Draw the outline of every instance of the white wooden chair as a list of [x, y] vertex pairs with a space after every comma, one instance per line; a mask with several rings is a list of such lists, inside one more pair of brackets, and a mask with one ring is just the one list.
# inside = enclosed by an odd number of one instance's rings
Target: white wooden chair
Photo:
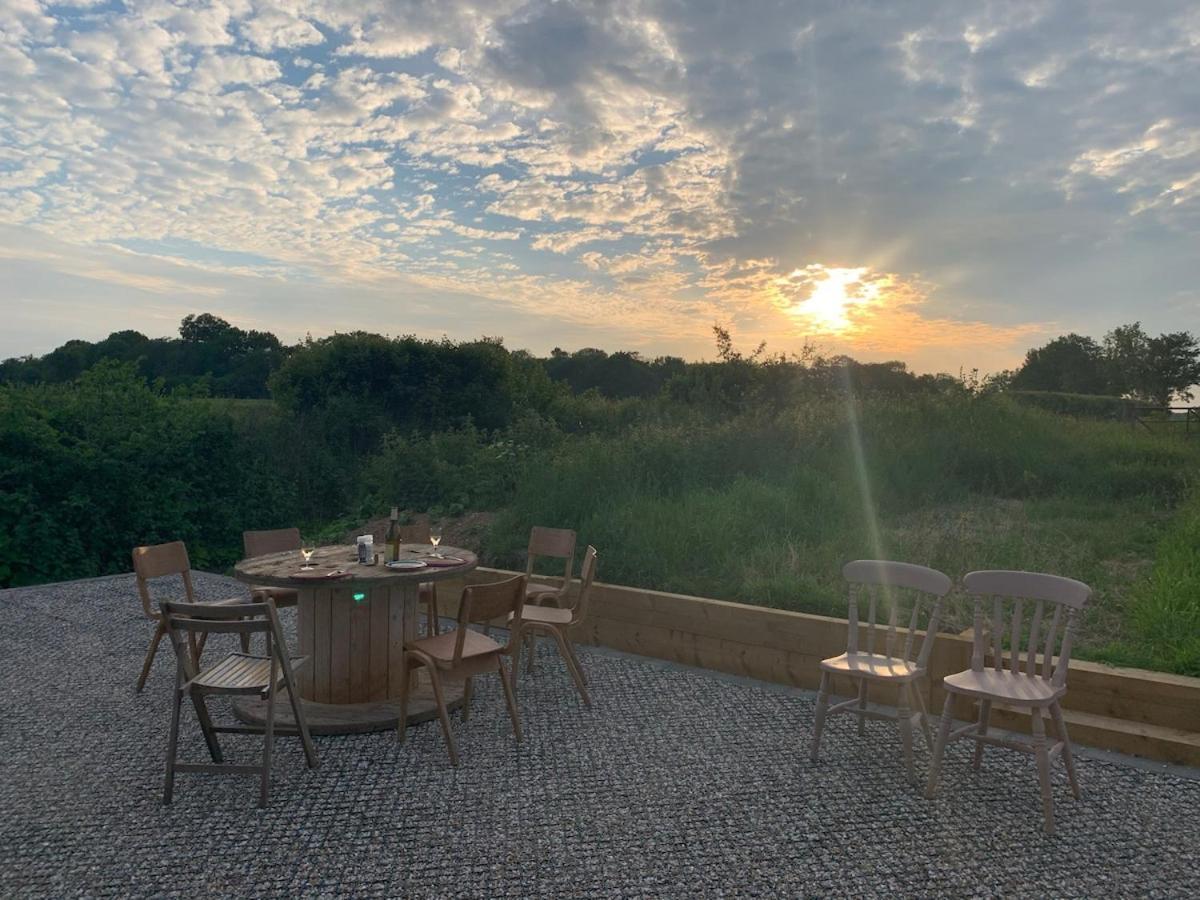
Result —
[[[1032, 753], [1036, 759], [1047, 834], [1054, 831], [1053, 799], [1050, 782], [1050, 759], [1061, 754], [1075, 798], [1080, 796], [1071, 747], [1059, 702], [1066, 691], [1066, 679], [1078, 612], [1090, 601], [1091, 589], [1079, 581], [1052, 575], [1000, 570], [970, 572], [963, 583], [975, 600], [972, 668], [943, 679], [946, 696], [926, 792], [930, 798], [935, 794], [946, 744], [963, 737], [976, 741], [973, 764], [977, 771], [981, 765], [984, 746], [990, 744]], [[1012, 740], [988, 734], [989, 719], [993, 704], [1030, 711], [1032, 742]], [[951, 731], [953, 702], [956, 696], [974, 697], [979, 703], [979, 720]], [[1022, 618], [1024, 601], [1036, 601], [1027, 631]], [[1055, 733], [1055, 743], [1048, 747], [1044, 718], [1049, 716]], [[985, 601], [992, 598], [992, 618], [985, 623]], [[1062, 635], [1056, 664], [1053, 657], [1061, 624]], [[1009, 641], [1007, 661], [1003, 645], [1006, 635]], [[991, 667], [985, 666], [987, 653], [991, 653]], [[1022, 642], [1026, 647], [1024, 664], [1021, 657]], [[1006, 622], [1006, 607], [1012, 610]]]
[[[927, 743], [932, 749], [932, 737], [925, 700], [918, 681], [925, 676], [944, 597], [952, 588], [952, 579], [939, 571], [908, 563], [859, 559], [844, 566], [843, 575], [849, 584], [848, 633], [846, 653], [821, 661], [821, 676], [811, 749], [812, 761], [817, 762], [826, 716], [847, 712], [859, 717], [859, 736], [865, 735], [865, 718], [879, 718], [898, 722], [909, 782], [917, 783], [913, 757], [912, 720], [918, 718]], [[895, 715], [867, 709], [870, 684], [894, 684], [899, 692], [899, 705]], [[857, 697], [828, 707], [832, 677], [841, 675], [857, 683]], [[859, 598], [864, 589], [869, 597], [866, 628], [866, 650], [859, 650]], [[925, 598], [932, 598], [926, 633], [915, 659], [913, 652]], [[898, 648], [901, 607], [908, 605], [912, 604], [902, 648]], [[881, 611], [886, 613], [886, 627], [876, 619]], [[880, 633], [884, 635], [882, 649], [878, 645]]]

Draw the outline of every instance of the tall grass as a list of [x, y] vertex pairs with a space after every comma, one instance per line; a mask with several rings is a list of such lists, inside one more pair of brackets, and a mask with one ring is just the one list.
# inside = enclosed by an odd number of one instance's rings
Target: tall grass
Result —
[[[601, 550], [601, 577], [607, 581], [819, 613], [844, 613], [840, 568], [845, 561], [877, 552], [941, 568], [957, 578], [971, 568], [1000, 567], [1050, 571], [1083, 579], [1097, 588], [1097, 600], [1084, 625], [1083, 653], [1107, 654], [1113, 645], [1131, 646], [1145, 630], [1131, 606], [1144, 590], [1159, 598], [1163, 586], [1143, 588], [1145, 560], [1172, 526], [1171, 514], [1186, 494], [1197, 451], [1185, 444], [1142, 435], [1116, 424], [1063, 417], [993, 397], [935, 396], [854, 400], [818, 397], [783, 416], [761, 421], [751, 414], [726, 421], [681, 425], [645, 423], [618, 437], [596, 436], [564, 442], [525, 474], [486, 537], [485, 555], [498, 564], [520, 566], [530, 525], [569, 527]], [[855, 402], [867, 482], [872, 490], [883, 548], [873, 548], [862, 499], [863, 479], [855, 465], [848, 402]], [[1180, 594], [1178, 602], [1195, 612], [1200, 604]], [[1184, 554], [1187, 538], [1171, 553]]]

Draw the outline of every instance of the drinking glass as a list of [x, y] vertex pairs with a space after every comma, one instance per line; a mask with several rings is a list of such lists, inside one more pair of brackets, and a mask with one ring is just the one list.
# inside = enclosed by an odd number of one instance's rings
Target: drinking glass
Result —
[[303, 570], [311, 570], [316, 568], [310, 561], [316, 549], [314, 541], [305, 541], [302, 546], [300, 551], [304, 559], [304, 565], [300, 568]]
[[434, 558], [443, 558], [438, 548], [442, 537], [440, 528], [432, 528], [430, 531], [430, 541], [433, 547], [433, 551], [431, 555]]

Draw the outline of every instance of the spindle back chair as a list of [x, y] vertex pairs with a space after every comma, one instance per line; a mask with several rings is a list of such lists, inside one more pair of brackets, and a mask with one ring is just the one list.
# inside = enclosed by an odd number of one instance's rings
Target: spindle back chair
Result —
[[[811, 759], [817, 762], [826, 716], [846, 712], [858, 717], [858, 735], [864, 736], [867, 717], [898, 722], [906, 771], [910, 782], [916, 783], [912, 733], [913, 718], [917, 718], [927, 743], [932, 747], [932, 736], [923, 689], [918, 681], [925, 676], [945, 596], [951, 591], [952, 579], [937, 570], [908, 563], [878, 560], [858, 560], [847, 564], [842, 570], [849, 587], [847, 649], [842, 655], [823, 660], [811, 749]], [[898, 693], [898, 706], [894, 713], [879, 712], [868, 707], [870, 684], [894, 683]], [[857, 684], [857, 697], [828, 707], [833, 677], [846, 677]], [[917, 637], [923, 625], [925, 633], [917, 646]], [[865, 592], [865, 622], [861, 619]]]
[[[1081, 796], [1060, 700], [1065, 693], [1069, 662], [1080, 612], [1091, 599], [1091, 589], [1080, 581], [1055, 575], [1004, 570], [987, 570], [968, 573], [963, 584], [974, 601], [974, 621], [971, 669], [944, 678], [946, 697], [926, 793], [934, 796], [946, 744], [963, 737], [976, 741], [972, 767], [980, 769], [984, 747], [991, 744], [1034, 754], [1036, 759], [1042, 796], [1045, 831], [1054, 832], [1054, 814], [1049, 772], [1050, 759], [1061, 754], [1075, 798]], [[1032, 741], [1011, 740], [987, 733], [993, 703], [1030, 712]], [[954, 697], [969, 697], [979, 703], [978, 720], [951, 731]], [[1056, 740], [1048, 745], [1044, 719], [1049, 717]], [[1030, 618], [1024, 619], [1028, 603]]]

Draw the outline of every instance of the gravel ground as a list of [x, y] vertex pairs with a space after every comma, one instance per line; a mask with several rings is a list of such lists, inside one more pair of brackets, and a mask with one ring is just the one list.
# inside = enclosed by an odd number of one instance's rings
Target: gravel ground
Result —
[[[142, 618], [131, 576], [0, 591], [0, 896], [428, 896], [445, 897], [824, 896], [1194, 896], [1200, 892], [1200, 780], [1094, 759], [1078, 761], [1085, 799], [1072, 800], [1060, 764], [1054, 768], [1059, 834], [1043, 835], [1033, 761], [1021, 754], [990, 749], [982, 773], [972, 774], [964, 742], [949, 749], [939, 799], [929, 802], [904, 781], [893, 729], [873, 721], [861, 743], [849, 716], [831, 719], [820, 765], [805, 758], [814, 697], [597, 651], [580, 651], [592, 683], [593, 709], [583, 708], [550, 647], [539, 650], [539, 668], [521, 681], [525, 743], [515, 745], [497, 680], [482, 679], [470, 722], [454, 720], [463, 766], [451, 769], [436, 724], [415, 727], [402, 748], [387, 734], [316, 738], [321, 768], [308, 771], [295, 738], [278, 741], [270, 808], [257, 809], [255, 778], [179, 774], [173, 806], [160, 805], [173, 659], [165, 647], [142, 696], [132, 690], [151, 628]], [[207, 599], [242, 593], [240, 584], [217, 576], [197, 575], [198, 592]], [[203, 743], [186, 706], [181, 758], [203, 759]], [[256, 737], [227, 736], [227, 757], [255, 759], [261, 745]]]

